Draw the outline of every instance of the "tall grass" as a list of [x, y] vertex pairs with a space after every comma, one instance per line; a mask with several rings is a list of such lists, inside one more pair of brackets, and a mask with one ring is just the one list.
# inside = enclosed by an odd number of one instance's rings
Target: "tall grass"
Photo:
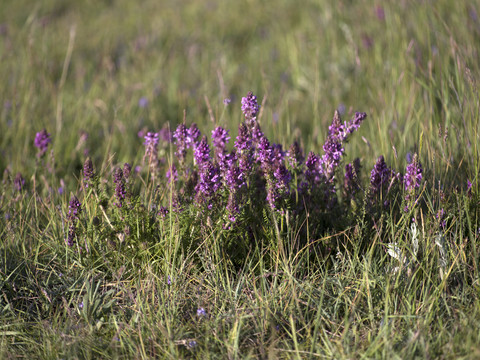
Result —
[[[273, 4], [255, 1], [92, 1], [69, 3], [53, 0], [35, 2], [20, 0], [0, 4], [0, 101], [0, 169], [3, 174], [0, 197], [0, 358], [65, 358], [480, 358], [479, 211], [479, 81], [480, 7], [477, 2], [425, 1], [414, 2], [324, 1], [278, 1]], [[183, 213], [175, 213], [175, 190], [163, 171], [177, 161], [175, 143], [162, 143], [158, 150], [162, 171], [155, 174], [145, 161], [145, 132], [174, 131], [179, 124], [196, 124], [204, 135], [220, 126], [231, 131], [230, 151], [242, 120], [241, 99], [252, 90], [261, 105], [257, 120], [267, 139], [286, 148], [297, 140], [305, 152], [321, 153], [335, 109], [347, 120], [357, 111], [366, 111], [368, 117], [346, 145], [342, 162], [336, 174], [338, 206], [314, 212], [315, 203], [302, 203], [297, 218], [290, 203], [285, 213], [254, 205], [265, 199], [251, 196], [247, 213], [232, 230], [225, 226], [226, 208], [214, 208], [208, 217], [191, 202]], [[424, 170], [422, 182], [407, 212], [404, 186], [391, 193], [370, 194], [370, 172], [381, 154], [390, 168], [403, 173], [412, 155], [417, 154]], [[116, 207], [114, 174], [125, 163], [132, 165], [130, 211]], [[344, 165], [360, 157], [359, 192], [351, 199], [341, 192]], [[74, 246], [66, 246], [70, 227], [69, 202], [75, 194], [82, 204]], [[46, 154], [39, 156], [33, 140], [43, 128], [52, 136]], [[83, 165], [90, 157], [96, 174], [95, 183], [85, 189]], [[159, 205], [166, 206], [167, 217], [156, 217]]]

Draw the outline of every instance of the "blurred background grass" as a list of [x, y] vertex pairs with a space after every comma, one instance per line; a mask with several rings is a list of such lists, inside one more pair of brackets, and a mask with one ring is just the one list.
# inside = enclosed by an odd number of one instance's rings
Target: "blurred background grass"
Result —
[[[52, 134], [58, 175], [65, 178], [69, 188], [77, 186], [72, 175], [78, 174], [86, 155], [85, 148], [97, 164], [114, 153], [114, 161], [138, 163], [143, 155], [142, 139], [136, 133], [143, 128], [157, 131], [168, 122], [172, 128], [182, 120], [186, 109], [186, 123], [196, 122], [204, 133], [209, 133], [213, 126], [208, 108], [212, 109], [215, 122], [228, 127], [234, 137], [241, 119], [240, 100], [251, 89], [263, 102], [261, 123], [270, 140], [287, 145], [300, 138], [306, 150], [320, 151], [335, 108], [342, 109], [347, 119], [353, 111], [366, 111], [370, 117], [347, 149], [347, 161], [360, 156], [367, 167], [382, 153], [390, 165], [404, 170], [406, 152], [418, 150], [427, 171], [433, 171], [444, 181], [458, 181], [477, 172], [479, 48], [480, 21], [476, 12], [480, 9], [478, 1], [305, 1], [281, 0], [274, 3], [265, 1], [110, 0], [73, 2], [57, 0], [33, 1], [2, 1], [0, 16], [0, 97], [3, 102], [0, 125], [0, 170], [25, 171], [35, 163], [33, 140], [36, 132], [44, 128]], [[148, 107], [138, 106], [141, 98], [148, 99]], [[224, 111], [223, 98], [233, 99]], [[90, 134], [85, 144], [80, 143], [84, 132]]]
[[[5, 0], [0, 3], [0, 171], [22, 172], [27, 181], [45, 183], [44, 192], [61, 185], [65, 191], [58, 197], [41, 196], [35, 183], [32, 192], [15, 190], [4, 181], [1, 193], [0, 260], [0, 357], [50, 358], [147, 357], [215, 356], [237, 358], [239, 349], [246, 355], [279, 358], [301, 357], [307, 352], [333, 358], [381, 357], [390, 358], [436, 358], [453, 354], [474, 358], [479, 348], [478, 325], [480, 306], [478, 301], [477, 210], [467, 208], [476, 201], [454, 191], [453, 184], [465, 188], [467, 176], [478, 188], [479, 98], [480, 1], [312, 1], [154, 0], [136, 1], [122, 0], [44, 1]], [[377, 157], [384, 154], [388, 164], [403, 172], [408, 152], [418, 151], [426, 173], [426, 221], [419, 222], [425, 256], [414, 275], [391, 274], [381, 245], [394, 242], [410, 247], [410, 218], [398, 222], [392, 214], [382, 214], [386, 220], [367, 241], [384, 258], [337, 252], [333, 270], [304, 267], [305, 252], [291, 260], [279, 259], [273, 270], [262, 264], [248, 263], [245, 270], [231, 275], [218, 245], [221, 233], [208, 235], [195, 255], [201, 259], [198, 267], [189, 255], [179, 255], [183, 224], [170, 222], [172, 236], [148, 239], [155, 244], [110, 251], [115, 233], [89, 228], [101, 217], [96, 200], [84, 201], [85, 228], [92, 233], [92, 256], [76, 259], [64, 247], [68, 198], [75, 192], [85, 158], [91, 155], [96, 170], [125, 162], [138, 166], [145, 152], [139, 130], [159, 131], [164, 125], [173, 128], [186, 117], [187, 124], [195, 123], [208, 135], [216, 123], [228, 127], [233, 138], [242, 119], [240, 99], [252, 90], [263, 104], [260, 123], [271, 141], [287, 146], [299, 138], [306, 151], [320, 152], [335, 109], [341, 110], [347, 120], [354, 111], [366, 111], [369, 116], [347, 146], [346, 162], [361, 157], [366, 178]], [[428, 220], [444, 204], [433, 189], [441, 186], [452, 199], [445, 238], [452, 243], [448, 275], [439, 277], [436, 225]], [[51, 157], [37, 159], [34, 138], [44, 127], [52, 136], [56, 171], [38, 169], [52, 164]], [[199, 342], [194, 354], [190, 339]], [[276, 247], [270, 244], [267, 250], [277, 255]], [[197, 315], [201, 308], [209, 315], [204, 318]], [[226, 107], [222, 101], [227, 97], [233, 101]]]

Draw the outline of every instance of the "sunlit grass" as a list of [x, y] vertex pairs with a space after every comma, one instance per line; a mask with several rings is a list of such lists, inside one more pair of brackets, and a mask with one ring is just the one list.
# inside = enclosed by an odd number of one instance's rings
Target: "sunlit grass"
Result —
[[[3, 174], [0, 198], [0, 357], [57, 358], [437, 358], [480, 358], [479, 209], [479, 67], [480, 21], [476, 2], [354, 2], [281, 0], [273, 4], [255, 1], [87, 1], [72, 4], [54, 0], [35, 2], [20, 0], [0, 4], [0, 169]], [[240, 99], [253, 90], [261, 105], [258, 121], [269, 140], [288, 148], [296, 139], [305, 152], [320, 154], [336, 108], [348, 122], [356, 111], [366, 111], [367, 119], [346, 145], [337, 185], [343, 184], [343, 166], [360, 157], [362, 193], [350, 203], [338, 186], [339, 207], [316, 218], [309, 212], [315, 204], [304, 204], [305, 216], [297, 219], [252, 205], [239, 230], [224, 229], [225, 208], [203, 218], [193, 203], [181, 216], [173, 211], [172, 192], [163, 170], [176, 161], [174, 144], [162, 143], [157, 156], [165, 161], [156, 177], [144, 162], [144, 139], [138, 132], [157, 131], [195, 123], [206, 136], [219, 125], [231, 131], [230, 151], [243, 117]], [[405, 173], [408, 157], [416, 152], [424, 169], [419, 204], [403, 212], [404, 192], [388, 199], [393, 206], [373, 205], [368, 191], [370, 172], [380, 154], [395, 171]], [[135, 211], [125, 212], [115, 207], [114, 170], [132, 164], [132, 191]], [[68, 209], [72, 195], [78, 196], [83, 206], [74, 247], [65, 246], [69, 230]], [[90, 156], [97, 175], [98, 188], [83, 189], [83, 164]], [[45, 128], [53, 140], [44, 156], [38, 157], [34, 135]], [[153, 206], [167, 206], [170, 214], [161, 220], [152, 219]], [[25, 180], [19, 191], [17, 173]]]

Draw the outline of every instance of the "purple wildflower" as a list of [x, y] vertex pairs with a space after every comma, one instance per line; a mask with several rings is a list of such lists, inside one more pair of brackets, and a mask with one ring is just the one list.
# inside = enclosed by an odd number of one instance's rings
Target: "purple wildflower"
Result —
[[274, 173], [274, 177], [276, 181], [275, 185], [276, 189], [286, 193], [289, 193], [289, 187], [291, 179], [291, 174], [283, 164], [282, 164], [275, 169]]
[[144, 159], [148, 157], [150, 162], [157, 159], [157, 154], [158, 150], [157, 149], [159, 141], [159, 134], [157, 133], [149, 132], [144, 136], [145, 142], [144, 141], [145, 148], [145, 152]]
[[272, 162], [274, 166], [279, 166], [283, 164], [286, 153], [283, 149], [283, 148], [281, 144], [275, 144], [275, 143], [271, 145], [272, 151]]
[[158, 133], [161, 140], [166, 143], [170, 143], [172, 140], [172, 134], [168, 128], [164, 127], [158, 132]]
[[227, 209], [228, 217], [229, 221], [233, 223], [234, 222], [236, 222], [236, 218], [240, 212], [239, 208], [236, 194], [232, 192], [229, 196], [226, 209]]
[[229, 168], [228, 168], [225, 173], [225, 182], [228, 188], [234, 189], [238, 189], [243, 186], [245, 185], [245, 181], [244, 174], [240, 168], [239, 166], [233, 166]]
[[215, 166], [210, 162], [206, 162], [202, 168], [199, 176], [199, 180], [196, 186], [197, 195], [198, 195], [202, 198], [206, 198], [210, 197], [219, 189], [221, 185], [221, 181], [219, 168]]
[[264, 136], [263, 132], [261, 130], [260, 126], [256, 121], [252, 128], [252, 137], [253, 143], [258, 144], [259, 142]]
[[266, 199], [271, 209], [273, 210], [277, 208], [277, 204], [279, 200], [280, 196], [278, 192], [272, 184], [268, 184], [267, 189], [267, 194]]
[[248, 153], [244, 153], [239, 157], [238, 162], [238, 166], [242, 174], [242, 177], [247, 178], [251, 172], [253, 167], [252, 161], [252, 157]]
[[147, 98], [145, 97], [141, 97], [138, 102], [138, 106], [141, 108], [146, 108], [148, 106], [149, 102]]
[[323, 147], [324, 153], [320, 162], [320, 168], [325, 177], [331, 182], [333, 179], [335, 170], [338, 166], [345, 150], [343, 144], [343, 143], [347, 138], [347, 136], [358, 129], [363, 121], [366, 117], [366, 113], [356, 112], [354, 117], [348, 123], [342, 123], [340, 113], [336, 109], [332, 123], [329, 127], [329, 134]]
[[415, 152], [413, 159], [411, 163], [407, 165], [406, 169], [406, 173], [404, 177], [404, 182], [406, 192], [414, 192], [420, 185], [422, 178], [422, 174], [423, 170], [421, 165], [418, 159], [418, 156]]
[[357, 130], [361, 125], [361, 124], [365, 119], [367, 116], [367, 114], [363, 112], [356, 112], [354, 117], [352, 118], [348, 124], [347, 131], [348, 134], [352, 133]]
[[201, 136], [201, 132], [200, 131], [195, 123], [193, 123], [188, 130], [188, 135], [186, 138], [186, 142], [187, 148], [194, 147], [195, 143], [196, 143], [198, 138]]
[[336, 139], [332, 137], [328, 137], [324, 145], [323, 146], [324, 154], [321, 159], [321, 168], [323, 173], [328, 180], [332, 179], [334, 174], [335, 169], [338, 165], [345, 150], [341, 142]]
[[225, 98], [223, 101], [224, 105], [226, 106], [230, 104], [231, 103], [231, 99], [229, 98]]
[[221, 160], [225, 152], [225, 148], [230, 139], [230, 137], [228, 134], [229, 131], [219, 126], [215, 129], [213, 130], [211, 135], [215, 153], [217, 160]]
[[288, 152], [288, 159], [290, 166], [294, 169], [299, 169], [302, 165], [305, 159], [304, 158], [302, 150], [299, 145], [297, 141], [295, 141], [291, 146]]
[[328, 137], [333, 138], [338, 138], [339, 141], [343, 141], [345, 139], [346, 133], [346, 129], [345, 124], [342, 124], [340, 114], [337, 109], [335, 110], [333, 119], [331, 124], [329, 127]]
[[147, 132], [147, 130], [145, 127], [141, 129], [137, 132], [137, 136], [140, 138], [144, 138]]
[[384, 8], [381, 6], [379, 5], [375, 7], [375, 12], [377, 17], [380, 21], [384, 21], [385, 19], [385, 15]]
[[74, 221], [78, 220], [78, 216], [81, 212], [81, 204], [77, 197], [73, 194], [69, 203], [69, 210], [67, 215], [67, 219], [71, 222], [76, 222]]
[[94, 176], [93, 164], [90, 158], [87, 158], [85, 161], [83, 168], [84, 182], [85, 189], [86, 188], [88, 188], [92, 181]]
[[160, 206], [158, 210], [157, 215], [163, 218], [166, 218], [167, 214], [168, 216], [169, 211], [167, 207], [161, 206]]
[[36, 133], [34, 144], [39, 150], [37, 154], [38, 157], [42, 157], [45, 153], [47, 151], [48, 145], [51, 141], [50, 135], [51, 134], [47, 133], [46, 128], [41, 131]]
[[344, 191], [347, 197], [347, 198], [351, 198], [354, 193], [359, 189], [358, 178], [360, 167], [360, 159], [356, 158], [353, 163], [354, 164], [350, 163], [345, 166], [344, 187]]
[[258, 144], [257, 151], [257, 158], [256, 156], [257, 161], [261, 163], [261, 164], [264, 169], [269, 166], [271, 166], [273, 158], [273, 149], [268, 140], [264, 135], [260, 140]]
[[25, 180], [20, 172], [18, 172], [15, 177], [13, 184], [14, 184], [14, 188], [18, 191], [21, 191], [25, 185]]
[[128, 163], [124, 163], [123, 170], [123, 175], [126, 181], [128, 184], [131, 173], [131, 171], [132, 169], [130, 164]]
[[241, 103], [242, 104], [241, 108], [244, 115], [249, 125], [253, 122], [255, 122], [259, 111], [259, 106], [257, 101], [257, 97], [251, 92], [248, 92], [247, 96], [242, 98]]
[[252, 140], [247, 127], [245, 123], [241, 123], [238, 130], [238, 135], [236, 139], [235, 144], [236, 149], [240, 152], [251, 149], [252, 144]]
[[381, 190], [382, 186], [386, 184], [390, 179], [392, 172], [386, 164], [383, 156], [380, 156], [374, 166], [371, 172], [370, 181], [370, 187], [373, 193], [375, 193]]
[[204, 136], [200, 142], [199, 142], [195, 148], [194, 153], [195, 161], [198, 167], [201, 168], [210, 160], [210, 150], [209, 146], [207, 142], [207, 138]]
[[413, 158], [412, 159], [412, 154], [411, 152], [407, 152], [406, 157], [407, 162], [408, 164], [411, 163]]
[[114, 173], [114, 175], [115, 193], [116, 203], [113, 204], [120, 208], [121, 208], [123, 204], [123, 200], [125, 199], [126, 195], [125, 185], [123, 173], [122, 169], [118, 168], [117, 168]]
[[207, 315], [205, 309], [202, 307], [201, 307], [197, 309], [197, 316], [200, 317], [205, 317]]
[[306, 163], [305, 164], [306, 166], [305, 177], [307, 181], [310, 185], [311, 186], [318, 183], [320, 180], [320, 173], [318, 170], [319, 159], [318, 157], [315, 153], [311, 152], [310, 152], [307, 157]]
[[467, 180], [467, 196], [471, 198], [472, 196], [472, 186], [473, 186], [471, 181], [468, 178]]
[[[179, 124], [173, 135], [173, 138], [175, 138], [175, 144], [177, 148], [176, 154], [179, 159], [180, 163], [183, 163], [184, 160], [186, 155], [186, 149], [191, 145], [190, 142], [190, 136], [188, 132], [189, 132], [185, 125], [183, 124]], [[187, 139], [188, 136], [188, 141]]]

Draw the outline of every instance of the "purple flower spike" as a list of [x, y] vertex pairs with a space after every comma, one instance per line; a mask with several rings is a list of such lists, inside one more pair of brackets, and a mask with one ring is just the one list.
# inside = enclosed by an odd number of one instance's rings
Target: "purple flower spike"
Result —
[[69, 203], [69, 210], [67, 215], [67, 219], [71, 222], [76, 222], [74, 221], [78, 220], [78, 216], [81, 212], [81, 204], [77, 197], [73, 194]]
[[126, 195], [125, 185], [123, 173], [122, 169], [118, 168], [117, 168], [114, 173], [114, 184], [116, 185], [115, 189], [115, 193], [116, 203], [113, 204], [120, 208], [121, 208], [123, 204], [123, 200], [125, 199]]
[[273, 156], [273, 149], [268, 140], [265, 136], [260, 139], [257, 150], [258, 151], [257, 155], [257, 159], [261, 164], [264, 169], [272, 164]]
[[315, 153], [311, 152], [308, 155], [307, 159], [305, 164], [307, 168], [305, 172], [305, 177], [308, 183], [311, 185], [317, 184], [320, 180], [320, 174], [318, 170], [319, 159], [317, 155]]
[[373, 193], [380, 191], [383, 185], [387, 183], [390, 179], [392, 172], [386, 164], [383, 156], [380, 156], [371, 172], [370, 182], [371, 188]]
[[226, 144], [230, 141], [229, 131], [219, 126], [220, 127], [218, 127], [212, 131], [211, 138], [212, 136], [212, 142], [215, 149], [215, 154], [219, 156], [221, 159], [221, 157], [225, 151]]
[[210, 159], [210, 152], [209, 145], [208, 145], [206, 137], [204, 136], [200, 142], [196, 147], [194, 153], [196, 163], [200, 169], [201, 168], [202, 168], [204, 164], [206, 164]]
[[473, 186], [471, 181], [468, 178], [467, 180], [467, 196], [471, 198], [472, 196], [472, 186]]
[[43, 129], [43, 130], [37, 133], [36, 134], [34, 142], [35, 147], [36, 147], [40, 150], [37, 154], [38, 157], [42, 157], [46, 152], [48, 147], [48, 144], [52, 142], [51, 141], [50, 135], [51, 134], [47, 133], [46, 129]]
[[[176, 138], [174, 142], [177, 147], [177, 151], [176, 154], [179, 159], [182, 164], [186, 155], [186, 149], [191, 145], [189, 142], [190, 139], [189, 135], [188, 130], [184, 124], [179, 124], [173, 135], [173, 138]], [[187, 136], [188, 138], [189, 140], [187, 140]]]
[[128, 163], [124, 163], [123, 171], [123, 175], [126, 181], [127, 182], [128, 182], [131, 174], [132, 169], [130, 164]]
[[343, 144], [346, 140], [349, 134], [357, 130], [366, 117], [366, 113], [357, 112], [354, 117], [348, 124], [342, 123], [340, 113], [336, 109], [332, 123], [329, 127], [329, 134], [323, 147], [324, 153], [321, 160], [320, 169], [329, 182], [333, 182], [334, 174], [340, 162], [345, 150]]
[[241, 102], [242, 106], [241, 108], [244, 115], [246, 119], [249, 124], [252, 122], [256, 121], [256, 117], [258, 114], [259, 110], [259, 106], [257, 101], [257, 97], [251, 92], [248, 92], [247, 96], [242, 98]]
[[86, 188], [88, 188], [92, 181], [94, 176], [93, 164], [90, 158], [87, 158], [84, 164], [83, 170], [84, 176], [84, 184]]
[[295, 141], [291, 146], [288, 152], [288, 160], [290, 165], [293, 169], [297, 169], [301, 167], [305, 159], [304, 158], [302, 150], [299, 145], [297, 141]]
[[161, 140], [166, 143], [170, 143], [172, 140], [172, 134], [168, 128], [164, 127], [158, 133]]
[[228, 200], [226, 210], [227, 208], [228, 217], [229, 221], [233, 223], [236, 222], [237, 217], [240, 212], [237, 199], [235, 193], [231, 193]]
[[275, 169], [274, 174], [274, 178], [276, 179], [276, 183], [275, 185], [276, 189], [288, 194], [289, 192], [289, 188], [290, 182], [292, 177], [291, 174], [284, 165], [281, 165]]
[[[163, 206], [160, 206], [158, 210], [157, 215], [163, 218], [166, 218], [169, 212], [169, 209]], [[170, 281], [170, 276], [169, 278], [169, 283]], [[169, 284], [170, 286], [170, 283]]]
[[404, 179], [405, 190], [408, 192], [412, 192], [419, 188], [421, 183], [423, 170], [421, 165], [418, 159], [418, 156], [415, 152], [413, 159], [411, 163], [407, 165], [406, 172]]
[[155, 158], [157, 155], [157, 149], [159, 141], [159, 134], [157, 133], [149, 132], [144, 136], [145, 142], [144, 141], [145, 149], [145, 158]]
[[25, 180], [20, 172], [18, 172], [15, 177], [13, 184], [14, 184], [14, 188], [18, 191], [21, 191], [25, 185]]
[[148, 106], [149, 102], [147, 98], [145, 97], [141, 97], [138, 102], [138, 106], [141, 108], [146, 108]]
[[188, 134], [186, 138], [186, 144], [187, 148], [194, 147], [194, 145], [197, 141], [197, 139], [201, 136], [201, 132], [200, 131], [195, 123], [193, 123], [188, 130]]
[[205, 317], [207, 314], [204, 308], [202, 307], [200, 308], [198, 308], [197, 311], [197, 316], [200, 317]]
[[200, 173], [199, 180], [196, 186], [197, 195], [198, 195], [202, 198], [209, 198], [220, 188], [221, 184], [221, 180], [219, 168], [215, 166], [212, 163], [208, 162], [204, 164], [204, 165]]
[[247, 127], [245, 123], [241, 123], [238, 130], [238, 135], [236, 139], [235, 144], [236, 149], [240, 152], [242, 152], [251, 148], [252, 144], [252, 140]]
[[356, 112], [354, 118], [350, 120], [349, 124], [348, 125], [347, 132], [350, 133], [354, 132], [354, 131], [358, 130], [358, 129], [363, 121], [367, 116], [367, 114], [363, 112]]
[[350, 163], [345, 166], [344, 189], [345, 193], [349, 199], [351, 198], [359, 188], [358, 180], [358, 176], [360, 168], [360, 159], [356, 158], [353, 163], [354, 164]]
[[383, 7], [379, 5], [375, 7], [375, 12], [377, 17], [380, 21], [384, 21], [385, 19], [385, 12]]

